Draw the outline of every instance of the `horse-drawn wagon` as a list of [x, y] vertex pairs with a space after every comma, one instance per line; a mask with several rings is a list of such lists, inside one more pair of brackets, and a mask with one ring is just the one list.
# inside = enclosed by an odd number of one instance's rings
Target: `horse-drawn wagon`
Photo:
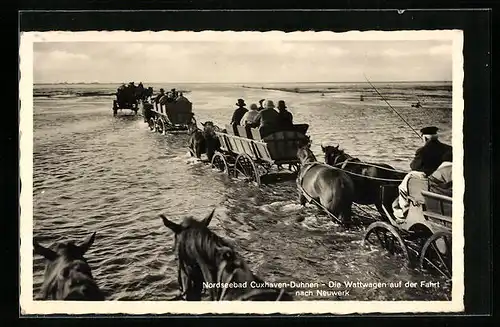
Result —
[[[337, 147], [322, 147], [325, 154], [325, 163], [318, 162], [307, 146], [302, 151], [303, 164], [301, 168], [299, 191], [302, 199], [312, 202], [327, 213], [333, 219], [341, 224], [350, 223], [352, 219], [345, 219], [352, 211], [346, 208], [351, 202], [342, 200], [339, 194], [346, 192], [346, 185], [351, 185], [351, 195], [347, 195], [358, 210], [355, 216], [360, 224], [369, 223], [364, 236], [364, 244], [381, 247], [390, 253], [400, 255], [408, 265], [418, 261], [420, 269], [439, 273], [451, 280], [452, 275], [452, 197], [442, 194], [436, 189], [431, 188], [427, 178], [415, 176], [408, 179], [408, 197], [409, 207], [405, 219], [395, 218], [392, 205], [399, 195], [399, 186], [407, 173], [395, 169], [389, 165], [365, 162], [348, 155]], [[339, 176], [323, 183], [305, 176], [308, 165], [331, 170], [330, 176]], [[335, 188], [335, 179], [343, 181], [344, 186], [337, 189], [333, 200], [323, 201], [331, 188]], [[316, 189], [319, 184], [326, 185], [324, 192], [316, 192], [313, 197], [303, 189], [309, 183]], [[368, 209], [365, 205], [374, 205], [377, 209], [377, 213]]]
[[121, 97], [117, 97], [117, 99], [113, 100], [113, 106], [112, 108], [113, 112], [113, 116], [117, 116], [119, 110], [120, 111], [125, 110], [129, 110], [133, 112], [135, 116], [136, 115], [139, 109], [139, 105], [137, 100], [135, 98], [131, 99], [125, 99]]
[[192, 103], [186, 98], [183, 97], [175, 99], [169, 99], [169, 101], [143, 101], [142, 103], [144, 119], [148, 124], [151, 131], [155, 131], [165, 135], [168, 132], [186, 132], [190, 123], [196, 123], [192, 109]]
[[[364, 238], [365, 244], [378, 244], [391, 253], [402, 256], [406, 263], [418, 262], [421, 269], [433, 272], [438, 272], [448, 279], [452, 279], [452, 198], [429, 190], [429, 183], [427, 179], [417, 178], [410, 178], [408, 184], [409, 193], [408, 197], [409, 203], [409, 208], [405, 219], [396, 219], [392, 213], [392, 209], [382, 205], [385, 214], [382, 220], [374, 222], [368, 226]], [[382, 185], [382, 196], [395, 193], [395, 185]], [[395, 200], [391, 195], [390, 200]]]
[[[308, 140], [306, 133], [309, 126], [306, 124], [297, 124], [291, 128], [284, 130], [277, 130], [261, 128], [255, 128], [227, 125], [225, 131], [215, 131], [220, 143], [220, 147], [214, 154], [211, 160], [212, 167], [225, 172], [231, 176], [238, 177], [242, 176], [258, 184], [278, 181], [295, 177], [300, 164], [297, 155], [297, 144]], [[285, 164], [288, 168], [284, 168]]]

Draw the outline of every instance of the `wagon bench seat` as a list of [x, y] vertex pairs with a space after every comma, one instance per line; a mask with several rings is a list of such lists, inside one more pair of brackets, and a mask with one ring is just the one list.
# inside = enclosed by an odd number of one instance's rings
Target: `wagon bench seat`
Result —
[[261, 160], [277, 164], [290, 163], [294, 163], [298, 162], [297, 153], [297, 142], [307, 140], [305, 133], [308, 128], [307, 124], [294, 125], [292, 130], [277, 131], [265, 134], [261, 128], [252, 128], [241, 126], [227, 125], [225, 126], [227, 133], [218, 133], [223, 149], [238, 154], [245, 153], [255, 160]]

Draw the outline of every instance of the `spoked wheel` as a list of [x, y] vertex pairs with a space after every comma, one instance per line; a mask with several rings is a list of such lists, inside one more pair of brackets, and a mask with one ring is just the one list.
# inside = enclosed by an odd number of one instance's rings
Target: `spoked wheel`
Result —
[[163, 135], [165, 134], [165, 121], [164, 123], [163, 119], [159, 118], [157, 121], [157, 126], [156, 128], [157, 132]]
[[155, 118], [153, 117], [151, 117], [148, 122], [148, 126], [150, 130], [151, 131], [156, 131], [156, 125]]
[[410, 263], [407, 247], [398, 231], [391, 225], [385, 222], [379, 221], [371, 224], [368, 228], [363, 241], [363, 244], [377, 245], [388, 251], [391, 255], [398, 255], [402, 256], [406, 264]]
[[246, 154], [241, 154], [237, 156], [235, 163], [234, 175], [237, 179], [241, 175], [242, 175], [255, 182], [260, 186], [260, 177], [255, 164], [253, 160]]
[[300, 169], [300, 164], [294, 163], [296, 164], [289, 164], [289, 170], [293, 172], [298, 172]]
[[448, 279], [452, 279], [452, 245], [451, 236], [443, 232], [437, 232], [429, 237], [423, 246], [420, 257], [420, 269], [432, 272], [436, 272], [441, 274]]
[[211, 164], [212, 168], [216, 168], [217, 169], [221, 172], [225, 172], [229, 175], [228, 163], [227, 162], [223, 154], [219, 152], [216, 152], [212, 158], [212, 160]]

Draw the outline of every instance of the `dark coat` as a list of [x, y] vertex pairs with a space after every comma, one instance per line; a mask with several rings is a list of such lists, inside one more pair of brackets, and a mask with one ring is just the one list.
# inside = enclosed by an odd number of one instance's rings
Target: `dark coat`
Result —
[[411, 163], [410, 166], [412, 170], [417, 171], [423, 172], [427, 175], [432, 174], [440, 165], [443, 161], [443, 157], [446, 152], [452, 150], [451, 146], [444, 144], [437, 140], [430, 140], [422, 147], [417, 150], [415, 154], [415, 157]]
[[278, 113], [277, 123], [279, 127], [284, 128], [292, 127], [293, 125], [293, 115], [288, 111], [285, 109], [280, 110]]
[[243, 107], [238, 107], [234, 112], [231, 121], [230, 125], [240, 125], [241, 120], [246, 112], [249, 110]]
[[259, 112], [255, 118], [254, 119], [254, 123], [251, 125], [254, 127], [262, 126], [271, 127], [275, 127], [278, 119], [278, 112], [275, 110], [271, 108], [267, 109], [265, 109]]

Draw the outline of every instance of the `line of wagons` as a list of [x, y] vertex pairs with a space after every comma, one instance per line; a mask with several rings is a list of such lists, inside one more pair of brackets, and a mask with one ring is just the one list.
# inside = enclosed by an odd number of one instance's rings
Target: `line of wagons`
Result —
[[[369, 214], [371, 224], [367, 227], [364, 237], [364, 244], [380, 246], [391, 254], [398, 255], [409, 267], [417, 264], [420, 269], [441, 274], [451, 281], [452, 274], [452, 198], [447, 196], [429, 191], [428, 181], [419, 179], [409, 179], [409, 197], [410, 207], [406, 218], [403, 223], [396, 221], [391, 213], [393, 209], [383, 205], [383, 214]], [[259, 185], [288, 180], [295, 179], [300, 168], [300, 162], [297, 156], [298, 144], [310, 139], [306, 134], [309, 126], [305, 124], [298, 124], [287, 130], [266, 131], [256, 128], [227, 125], [224, 130], [215, 127], [215, 133], [220, 142], [220, 148], [214, 153], [210, 162], [212, 167], [233, 177], [243, 177]], [[142, 103], [144, 118], [151, 130], [164, 134], [170, 132], [187, 131], [191, 124], [196, 125], [191, 101], [163, 103]], [[380, 182], [381, 197], [397, 194], [397, 187], [401, 181]], [[329, 214], [327, 210], [312, 198], [308, 200]], [[382, 199], [380, 203], [391, 203], [393, 199]]]

